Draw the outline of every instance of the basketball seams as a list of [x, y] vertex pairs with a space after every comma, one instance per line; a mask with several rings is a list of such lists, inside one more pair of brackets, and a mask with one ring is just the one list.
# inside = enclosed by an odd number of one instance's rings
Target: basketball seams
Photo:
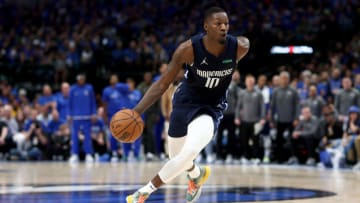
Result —
[[[137, 112], [135, 112], [132, 110], [128, 109], [124, 109], [116, 113], [111, 120], [111, 130], [113, 135], [118, 141], [123, 142], [132, 142], [134, 141], [141, 136], [144, 127], [144, 123], [142, 119]], [[118, 127], [118, 123], [121, 123], [119, 122], [125, 122], [126, 124], [127, 125], [123, 126]], [[115, 128], [119, 128], [119, 131], [116, 131]]]

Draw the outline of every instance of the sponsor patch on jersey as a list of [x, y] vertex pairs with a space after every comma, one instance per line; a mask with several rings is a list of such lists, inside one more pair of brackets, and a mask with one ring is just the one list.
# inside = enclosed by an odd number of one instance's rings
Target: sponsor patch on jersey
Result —
[[232, 59], [224, 59], [222, 62], [223, 64], [232, 63]]

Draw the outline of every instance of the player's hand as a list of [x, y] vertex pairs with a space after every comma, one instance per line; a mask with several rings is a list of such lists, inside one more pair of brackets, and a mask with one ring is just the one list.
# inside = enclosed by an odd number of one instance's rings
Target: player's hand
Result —
[[237, 118], [234, 120], [235, 125], [239, 126], [241, 124], [241, 120]]

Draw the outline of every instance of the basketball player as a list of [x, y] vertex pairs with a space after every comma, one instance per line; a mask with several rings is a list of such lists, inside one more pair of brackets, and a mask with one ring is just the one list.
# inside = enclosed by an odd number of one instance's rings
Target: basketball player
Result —
[[174, 80], [178, 73], [185, 64], [186, 71], [182, 82], [174, 94], [173, 103], [173, 110], [170, 117], [168, 144], [170, 160], [166, 163], [156, 176], [146, 185], [134, 193], [126, 198], [127, 203], [144, 203], [151, 193], [164, 184], [168, 183], [183, 172], [187, 171], [189, 180], [186, 201], [191, 203], [196, 201], [200, 195], [202, 184], [208, 179], [210, 172], [209, 166], [202, 167], [195, 165], [194, 161], [196, 157], [201, 151], [212, 139], [217, 126], [222, 116], [223, 111], [226, 107], [226, 91], [231, 80], [232, 74], [236, 67], [239, 60], [245, 56], [249, 48], [249, 40], [244, 37], [235, 37], [227, 34], [229, 27], [229, 20], [226, 12], [222, 9], [218, 7], [211, 7], [205, 12], [204, 19], [204, 27], [205, 33], [197, 35], [179, 45], [174, 53], [166, 71], [157, 82], [152, 85], [138, 104], [134, 110], [141, 114], [155, 102], [160, 98]]

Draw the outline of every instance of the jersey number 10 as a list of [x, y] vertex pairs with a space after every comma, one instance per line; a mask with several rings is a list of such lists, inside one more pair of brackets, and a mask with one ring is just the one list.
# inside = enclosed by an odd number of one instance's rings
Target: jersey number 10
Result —
[[219, 84], [220, 78], [214, 78], [208, 77], [205, 84], [205, 87], [209, 88], [213, 88], [218, 86]]

